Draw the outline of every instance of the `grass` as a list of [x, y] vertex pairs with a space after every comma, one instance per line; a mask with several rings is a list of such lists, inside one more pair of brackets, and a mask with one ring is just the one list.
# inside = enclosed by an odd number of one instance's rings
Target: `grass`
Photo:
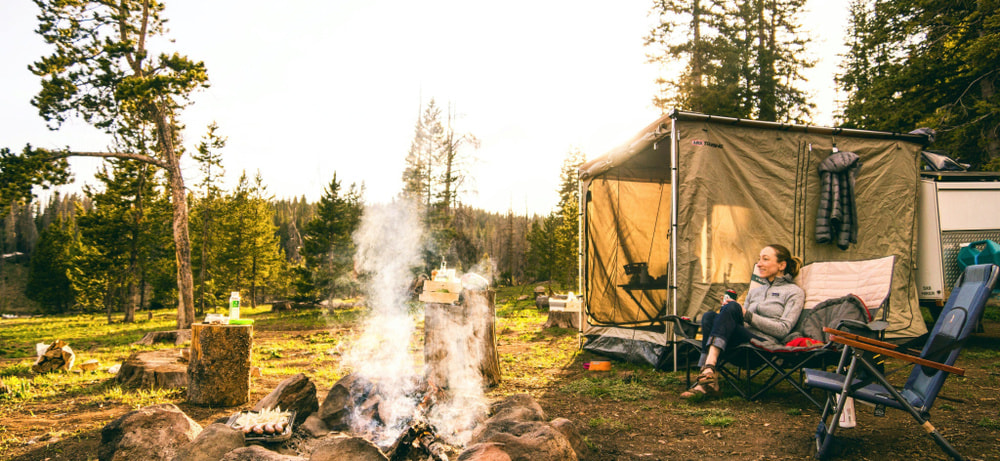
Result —
[[732, 417], [726, 416], [708, 416], [703, 419], [703, 425], [709, 426], [720, 427], [724, 427], [728, 426], [736, 420]]
[[979, 426], [987, 429], [994, 430], [1000, 430], [1000, 419], [996, 418], [990, 418], [984, 417], [976, 424]]
[[625, 382], [619, 378], [609, 377], [611, 378], [596, 377], [594, 378], [584, 378], [572, 381], [560, 388], [562, 392], [572, 393], [596, 399], [604, 399], [619, 402], [646, 400], [652, 398], [652, 391], [638, 382]]
[[622, 432], [632, 430], [631, 426], [619, 420], [609, 419], [601, 417], [588, 419], [588, 426], [595, 429], [599, 428], [611, 430], [613, 432]]

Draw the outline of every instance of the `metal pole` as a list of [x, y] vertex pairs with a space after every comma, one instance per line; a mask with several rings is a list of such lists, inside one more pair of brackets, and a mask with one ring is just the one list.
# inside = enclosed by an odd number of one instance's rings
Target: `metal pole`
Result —
[[[677, 316], [677, 239], [678, 217], [677, 211], [678, 207], [678, 164], [679, 150], [676, 110], [671, 117], [670, 143], [671, 195], [670, 251], [670, 259], [669, 264], [671, 271], [670, 284], [668, 288], [672, 306], [672, 314]], [[671, 330], [671, 346], [673, 350], [673, 370], [677, 372], [678, 364], [676, 334], [672, 325]]]

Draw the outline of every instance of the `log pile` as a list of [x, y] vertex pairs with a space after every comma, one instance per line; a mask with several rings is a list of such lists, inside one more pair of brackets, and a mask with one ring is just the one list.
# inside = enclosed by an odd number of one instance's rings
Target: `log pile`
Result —
[[[63, 340], [57, 340], [46, 348], [43, 354], [41, 354], [38, 360], [32, 367], [32, 371], [36, 373], [46, 373], [58, 370], [69, 371], [73, 366], [75, 359], [75, 355], [71, 348]], [[40, 345], [44, 346], [44, 343]]]

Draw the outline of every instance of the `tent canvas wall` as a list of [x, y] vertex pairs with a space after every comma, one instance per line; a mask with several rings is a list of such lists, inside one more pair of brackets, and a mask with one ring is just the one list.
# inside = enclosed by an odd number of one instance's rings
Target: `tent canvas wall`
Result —
[[[927, 332], [919, 310], [914, 273], [920, 152], [927, 139], [923, 135], [904, 134], [772, 123], [674, 111], [651, 124], [623, 146], [580, 166], [581, 208], [581, 287], [584, 294], [586, 349], [628, 360], [658, 364], [669, 348], [669, 326], [662, 321], [662, 315], [675, 314], [692, 318], [717, 307], [726, 288], [736, 289], [744, 297], [759, 250], [769, 243], [783, 244], [805, 262], [866, 259], [896, 255], [888, 337], [915, 337]], [[831, 243], [817, 244], [815, 234], [821, 182], [816, 166], [835, 150], [856, 152], [861, 160], [856, 183], [858, 241], [844, 251]], [[644, 262], [648, 274], [628, 275], [624, 266]]]

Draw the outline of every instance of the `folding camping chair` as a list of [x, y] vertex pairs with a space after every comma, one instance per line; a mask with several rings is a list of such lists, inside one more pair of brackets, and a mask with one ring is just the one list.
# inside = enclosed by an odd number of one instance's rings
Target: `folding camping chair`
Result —
[[[987, 264], [969, 266], [959, 278], [920, 355], [914, 356], [892, 344], [831, 330], [834, 341], [845, 346], [841, 360], [836, 373], [806, 368], [804, 384], [808, 387], [817, 388], [827, 391], [827, 398], [816, 433], [817, 458], [827, 456], [832, 447], [847, 397], [876, 404], [876, 415], [883, 414], [886, 406], [907, 411], [935, 441], [941, 449], [956, 459], [964, 459], [937, 431], [928, 421], [930, 409], [948, 374], [964, 375], [964, 370], [953, 366], [965, 341], [974, 330], [980, 319], [991, 290], [996, 282], [1000, 266]], [[898, 390], [891, 385], [869, 357], [873, 354], [896, 358], [914, 365], [913, 369], [903, 388]], [[845, 368], [849, 356], [851, 361]]]
[[[861, 308], [851, 319], [833, 318], [826, 326], [848, 329], [859, 334], [880, 337], [887, 324], [895, 257], [887, 256], [882, 258], [854, 261], [813, 262], [802, 268], [795, 282], [805, 291], [803, 314], [791, 332], [801, 332], [814, 310], [828, 300], [838, 300], [851, 296]], [[806, 347], [788, 347], [783, 344], [753, 342], [736, 346], [725, 352], [716, 365], [717, 372], [730, 387], [747, 400], [755, 400], [782, 382], [787, 382], [820, 409], [824, 406], [804, 388], [796, 377], [805, 366], [822, 367], [834, 364], [840, 352], [840, 346], [828, 341], [828, 334], [821, 338], [811, 338], [821, 343]], [[674, 316], [667, 316], [674, 323], [675, 329], [684, 338], [681, 342], [701, 352], [702, 343], [695, 335], [700, 325]], [[690, 363], [688, 362], [687, 380], [690, 387]], [[764, 377], [763, 383], [754, 384], [759, 375]], [[751, 290], [760, 282], [751, 282]]]

